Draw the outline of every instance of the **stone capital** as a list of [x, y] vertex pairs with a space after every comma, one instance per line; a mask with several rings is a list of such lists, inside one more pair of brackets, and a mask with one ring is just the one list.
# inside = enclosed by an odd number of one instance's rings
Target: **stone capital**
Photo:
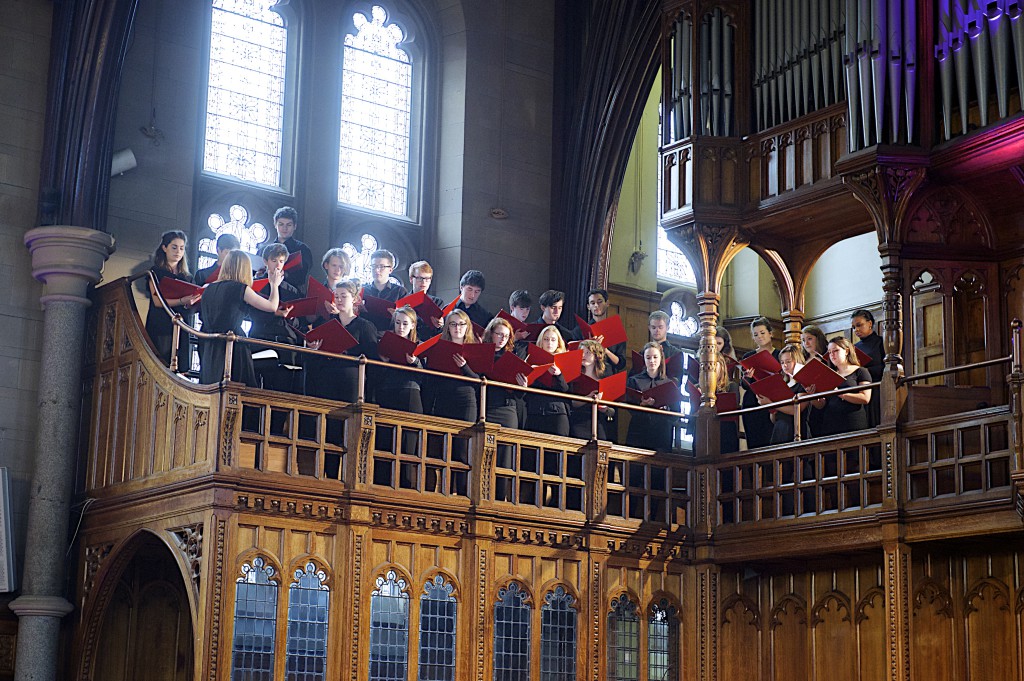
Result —
[[45, 226], [30, 230], [25, 234], [24, 241], [32, 256], [32, 269], [34, 278], [45, 284], [44, 294], [40, 299], [43, 306], [52, 301], [68, 301], [88, 306], [90, 302], [86, 296], [88, 286], [99, 281], [104, 262], [115, 250], [113, 237], [109, 234], [87, 228], [70, 226]]
[[10, 602], [8, 607], [20, 617], [31, 616], [51, 617], [62, 618], [74, 610], [74, 606], [61, 596], [23, 595]]

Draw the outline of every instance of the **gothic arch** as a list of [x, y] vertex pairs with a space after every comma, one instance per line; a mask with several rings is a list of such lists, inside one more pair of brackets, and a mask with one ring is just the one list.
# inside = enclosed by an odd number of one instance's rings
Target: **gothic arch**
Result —
[[[724, 625], [730, 622], [728, 614], [737, 604], [741, 604], [745, 612], [750, 614], [750, 620], [748, 624], [760, 632], [762, 628], [761, 616], [760, 609], [757, 603], [745, 595], [738, 593], [734, 593], [722, 601], [720, 608], [720, 624]], [[735, 624], [742, 624], [738, 622]]]
[[803, 598], [795, 594], [790, 593], [785, 595], [778, 600], [771, 610], [769, 617], [769, 629], [774, 629], [781, 623], [780, 616], [784, 613], [790, 613], [799, 615], [801, 622], [806, 624], [807, 620], [807, 610], [806, 603]]
[[944, 245], [974, 251], [992, 249], [996, 243], [995, 235], [987, 213], [975, 202], [973, 198], [957, 186], [949, 185], [931, 185], [913, 197], [902, 225], [902, 232], [897, 238], [906, 245]]
[[835, 604], [839, 611], [845, 611], [841, 621], [848, 622], [852, 622], [852, 610], [849, 597], [845, 594], [836, 590], [830, 590], [821, 596], [811, 609], [810, 625], [812, 629], [824, 621], [822, 613], [829, 608], [830, 604]]

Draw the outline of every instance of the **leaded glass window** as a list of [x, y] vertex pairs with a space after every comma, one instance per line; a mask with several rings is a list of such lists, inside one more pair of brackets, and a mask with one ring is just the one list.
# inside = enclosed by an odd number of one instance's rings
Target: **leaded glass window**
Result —
[[637, 606], [625, 593], [612, 601], [611, 608], [607, 618], [607, 679], [617, 681], [636, 681], [639, 677], [639, 636], [640, 620], [637, 613]]
[[577, 680], [576, 668], [577, 646], [577, 612], [574, 606], [575, 599], [561, 585], [545, 595], [545, 602], [541, 607], [541, 681], [573, 681]]
[[214, 265], [217, 261], [216, 244], [217, 238], [226, 233], [234, 235], [240, 241], [240, 249], [252, 255], [258, 255], [262, 247], [269, 242], [270, 232], [266, 226], [259, 222], [249, 224], [250, 212], [246, 207], [240, 204], [232, 204], [229, 209], [227, 219], [219, 213], [211, 213], [207, 218], [207, 224], [212, 235], [200, 239], [199, 244], [198, 270]]
[[657, 250], [657, 276], [659, 280], [665, 280], [685, 285], [696, 286], [696, 278], [691, 263], [677, 246], [671, 242], [663, 228], [657, 228], [658, 235]]
[[426, 582], [423, 593], [420, 598], [420, 617], [418, 671], [418, 681], [455, 681], [455, 658], [456, 646], [457, 602], [453, 596], [454, 586], [440, 575], [436, 575], [433, 579]]
[[675, 607], [663, 599], [659, 603], [652, 605], [648, 619], [648, 681], [676, 681], [680, 680], [679, 649], [679, 623]]
[[387, 11], [375, 4], [368, 15], [359, 12], [352, 15], [356, 33], [345, 35], [343, 49], [338, 202], [361, 208], [401, 216], [409, 215], [412, 104], [413, 98], [413, 66], [408, 53], [398, 46], [405, 40], [405, 31], [395, 23], [388, 23]]
[[263, 557], [255, 557], [251, 564], [246, 564], [241, 567], [242, 576], [236, 580], [234, 635], [232, 645], [232, 679], [243, 679], [247, 681], [273, 681], [277, 610], [278, 584], [271, 580], [275, 572], [274, 567], [265, 564]]
[[327, 640], [330, 589], [324, 584], [326, 574], [311, 562], [302, 569], [294, 572], [294, 580], [289, 588], [288, 627], [286, 649], [286, 678], [290, 681], [324, 681], [326, 672]]
[[407, 590], [407, 582], [398, 576], [394, 570], [389, 570], [384, 576], [376, 578], [376, 587], [371, 594], [370, 629], [370, 654], [369, 681], [407, 681], [409, 645], [409, 610], [410, 596]]
[[281, 187], [285, 116], [288, 31], [281, 16], [273, 10], [276, 0], [214, 0], [212, 7], [206, 123], [203, 167], [204, 171], [272, 187]]
[[529, 603], [529, 596], [518, 583], [514, 582], [499, 590], [494, 612], [494, 681], [529, 681], [531, 677], [530, 670], [531, 614], [532, 609]]

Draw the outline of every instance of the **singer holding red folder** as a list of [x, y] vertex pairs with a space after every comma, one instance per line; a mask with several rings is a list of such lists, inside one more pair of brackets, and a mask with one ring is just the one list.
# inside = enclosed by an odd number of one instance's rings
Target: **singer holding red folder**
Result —
[[[161, 243], [154, 253], [152, 271], [157, 281], [157, 287], [163, 279], [168, 278], [191, 283], [186, 252], [187, 248], [187, 236], [181, 231], [173, 230], [164, 233], [161, 238]], [[167, 313], [162, 307], [156, 288], [150, 281], [148, 291], [151, 303], [146, 319], [145, 328], [156, 349], [158, 355], [166, 365], [170, 363], [174, 325]], [[192, 307], [200, 300], [200, 294], [166, 299], [173, 312], [181, 315], [186, 324], [193, 325], [193, 316]], [[188, 372], [190, 365], [188, 334], [181, 331], [178, 353], [178, 372]]]
[[[217, 281], [207, 287], [203, 295], [203, 331], [211, 333], [234, 332], [237, 336], [246, 337], [241, 325], [253, 309], [270, 313], [276, 312], [279, 305], [279, 287], [284, 278], [283, 270], [278, 269], [268, 272], [269, 294], [266, 299], [252, 289], [252, 264], [247, 254], [239, 250], [229, 252], [222, 266]], [[200, 374], [200, 383], [219, 383], [223, 377], [226, 352], [226, 341], [217, 339], [201, 339], [203, 361]], [[235, 342], [233, 346], [231, 380], [242, 382], [251, 387], [259, 387], [253, 364], [251, 348], [248, 344]]]
[[[489, 386], [487, 390], [487, 398], [486, 421], [496, 423], [506, 428], [517, 428], [519, 424], [515, 394], [510, 390], [496, 386]], [[486, 327], [483, 337], [483, 343], [493, 343], [495, 347], [494, 361], [496, 365], [506, 353], [515, 355], [515, 345], [514, 334], [511, 324], [506, 320], [499, 318], [494, 318]], [[526, 386], [526, 376], [522, 372], [514, 376], [514, 381], [521, 385]], [[503, 380], [512, 377], [502, 377]]]
[[[306, 363], [306, 394], [339, 401], [354, 402], [358, 396], [358, 363], [334, 359], [317, 355], [308, 355]], [[329, 318], [319, 318], [316, 327], [322, 326], [334, 319], [338, 320], [348, 334], [355, 340], [355, 344], [344, 351], [345, 355], [356, 357], [363, 355], [370, 359], [377, 359], [377, 331], [371, 322], [356, 315], [353, 306], [359, 289], [355, 281], [345, 280], [336, 285], [334, 292], [334, 302], [329, 305]], [[371, 388], [373, 381], [367, 379], [367, 389]]]
[[[806, 360], [801, 345], [788, 344], [779, 352], [779, 361], [783, 372], [774, 377], [783, 389], [778, 393], [769, 393], [758, 391], [758, 382], [752, 385], [758, 394], [758, 404], [765, 404], [791, 398], [792, 396], [805, 393], [805, 388], [793, 377], [805, 366]], [[770, 444], [779, 444], [793, 441], [795, 434], [794, 415], [799, 412], [801, 416], [801, 437], [806, 440], [810, 435], [808, 424], [808, 402], [802, 402], [798, 406], [790, 405], [778, 407], [770, 414], [774, 424]]]
[[[629, 446], [655, 450], [668, 451], [672, 450], [674, 428], [677, 421], [676, 417], [662, 416], [636, 411], [630, 413], [630, 420], [626, 442]], [[666, 376], [665, 360], [661, 343], [652, 340], [643, 347], [643, 355], [645, 370], [628, 378], [627, 387], [642, 393], [669, 383], [676, 383]], [[673, 402], [665, 404], [662, 408], [673, 411], [680, 411], [681, 396]], [[642, 406], [656, 406], [653, 398], [641, 398], [639, 402]], [[675, 395], [679, 395], [677, 383]]]
[[[750, 326], [752, 339], [757, 349], [746, 354], [741, 361], [746, 368], [742, 384], [745, 389], [742, 401], [742, 408], [756, 407], [758, 403], [757, 396], [750, 386], [753, 381], [764, 376], [755, 376], [755, 370], [749, 367], [750, 362], [756, 353], [768, 353], [775, 359], [774, 365], [778, 365], [778, 351], [773, 349], [772, 342], [772, 327], [768, 319], [764, 317], [759, 317], [752, 321]], [[743, 424], [748, 450], [770, 444], [774, 425], [766, 409], [743, 415]]]
[[[615, 372], [610, 370], [606, 362], [605, 348], [597, 340], [589, 339], [581, 342], [580, 347], [582, 351], [581, 366], [582, 370], [581, 377], [586, 377], [596, 382]], [[592, 403], [585, 401], [573, 401], [571, 405], [570, 424], [570, 435], [577, 438], [589, 440], [592, 434]], [[607, 441], [610, 430], [610, 420], [614, 414], [614, 408], [603, 405], [599, 407], [597, 429], [597, 439]], [[592, 391], [585, 396], [589, 397], [605, 397], [596, 391]], [[610, 396], [604, 398], [611, 400], [616, 398]]]
[[[432, 399], [432, 413], [437, 416], [471, 422], [477, 421], [478, 413], [477, 384], [432, 376], [430, 383]], [[462, 309], [455, 309], [447, 315], [441, 336], [442, 340], [461, 345], [474, 344], [478, 342], [474, 334], [469, 316]], [[472, 378], [480, 377], [469, 365], [465, 357], [456, 352], [451, 358], [461, 375]], [[431, 369], [429, 357], [424, 365]]]
[[[393, 316], [391, 330], [385, 333], [378, 344], [378, 352], [381, 359], [395, 365], [422, 368], [422, 363], [419, 357], [413, 355], [418, 340], [417, 333], [417, 314], [410, 306], [404, 306], [397, 309]], [[379, 383], [376, 387], [376, 401], [382, 407], [420, 414], [423, 413], [421, 389], [421, 374], [413, 372], [387, 368], [382, 370]]]
[[[823, 410], [821, 433], [815, 433], [815, 436], [841, 434], [868, 428], [869, 424], [866, 406], [870, 401], [872, 390], [866, 389], [862, 391], [840, 394], [818, 399], [813, 402], [814, 408]], [[870, 373], [859, 365], [853, 344], [847, 338], [835, 338], [828, 343], [828, 356], [843, 381], [838, 388], [858, 386], [872, 383]], [[808, 392], [817, 392], [819, 388], [815, 386], [807, 386]]]
[[[555, 435], [568, 436], [570, 432], [569, 416], [570, 410], [568, 399], [535, 393], [527, 393], [527, 423], [530, 430]], [[566, 352], [566, 344], [557, 327], [549, 325], [540, 332], [536, 345], [542, 350], [552, 355], [557, 355]], [[563, 393], [568, 392], [568, 386], [562, 371], [556, 364], [551, 364], [548, 371], [550, 385], [542, 378], [536, 387]]]

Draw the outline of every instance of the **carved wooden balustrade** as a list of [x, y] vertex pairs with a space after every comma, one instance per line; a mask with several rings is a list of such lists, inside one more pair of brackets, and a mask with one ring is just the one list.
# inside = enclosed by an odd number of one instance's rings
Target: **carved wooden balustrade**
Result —
[[[257, 557], [284, 578], [310, 562], [325, 571], [327, 583], [344, 597], [332, 600], [332, 636], [327, 663], [330, 677], [365, 678], [369, 655], [369, 594], [375, 579], [389, 569], [413, 584], [440, 574], [453, 582], [467, 617], [459, 622], [459, 678], [484, 678], [493, 652], [490, 627], [496, 589], [515, 581], [537, 602], [554, 586], [564, 586], [578, 605], [581, 637], [575, 660], [588, 679], [605, 678], [607, 655], [603, 648], [609, 603], [624, 593], [644, 611], [658, 602], [677, 609], [685, 631], [710, 633], [729, 623], [707, 615], [719, 608], [718, 580], [739, 565], [812, 556], [860, 554], [872, 580], [879, 580], [887, 527], [896, 523], [907, 540], [920, 541], [1020, 532], [1012, 485], [1020, 469], [1020, 407], [987, 409], [888, 428], [771, 447], [709, 460], [452, 420], [247, 388], [237, 383], [198, 387], [171, 374], [152, 353], [124, 281], [97, 290], [84, 384], [81, 491], [94, 500], [82, 519], [76, 640], [81, 678], [91, 678], [106, 605], [140, 535], [155, 536], [168, 545], [186, 576], [197, 648], [195, 678], [229, 679], [236, 581], [242, 568]], [[814, 655], [837, 653], [822, 641]], [[701, 651], [699, 669], [708, 669], [708, 650]]]

